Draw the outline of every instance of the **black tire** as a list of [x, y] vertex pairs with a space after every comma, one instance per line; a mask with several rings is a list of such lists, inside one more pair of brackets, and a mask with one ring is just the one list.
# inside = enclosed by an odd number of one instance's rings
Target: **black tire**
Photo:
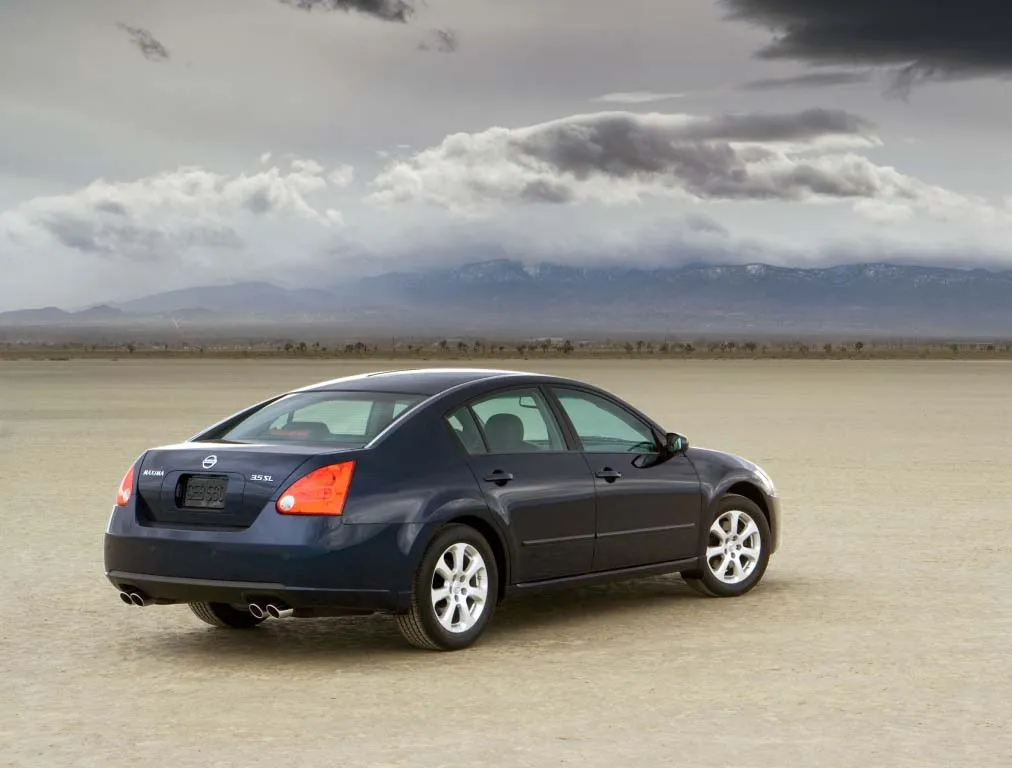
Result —
[[246, 610], [240, 610], [227, 603], [217, 603], [195, 602], [188, 605], [197, 617], [206, 623], [215, 627], [233, 629], [251, 629], [262, 623], [266, 618], [256, 618]]
[[707, 548], [718, 545], [719, 541], [715, 534], [707, 534], [699, 555], [700, 569], [681, 573], [682, 577], [689, 586], [701, 594], [712, 597], [738, 597], [750, 591], [762, 580], [768, 565], [772, 538], [766, 517], [758, 506], [748, 498], [734, 494], [728, 494], [720, 499], [712, 516], [706, 520], [706, 530], [709, 531], [714, 522], [722, 517], [725, 513], [737, 510], [746, 514], [755, 524], [758, 531], [760, 550], [754, 566], [745, 578], [735, 583], [729, 583], [718, 578], [707, 562]]
[[[395, 617], [399, 631], [411, 645], [425, 650], [454, 651], [469, 647], [481, 636], [494, 613], [498, 598], [498, 566], [493, 551], [484, 537], [476, 530], [466, 525], [452, 524], [439, 531], [425, 551], [413, 580], [410, 611]], [[469, 545], [476, 550], [485, 566], [484, 586], [487, 590], [481, 611], [473, 625], [464, 631], [450, 631], [442, 625], [431, 597], [432, 590], [438, 577], [436, 569], [442, 556], [453, 546], [459, 544]], [[448, 596], [447, 600], [450, 619], [461, 616], [460, 608], [454, 608]], [[461, 597], [466, 608], [470, 603], [465, 592]]]

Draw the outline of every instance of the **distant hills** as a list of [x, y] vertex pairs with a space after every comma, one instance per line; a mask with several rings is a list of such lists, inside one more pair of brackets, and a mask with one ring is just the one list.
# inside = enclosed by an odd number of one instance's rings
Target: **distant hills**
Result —
[[318, 327], [353, 332], [474, 335], [508, 335], [740, 333], [942, 335], [1012, 335], [1012, 273], [876, 263], [805, 269], [765, 265], [692, 265], [673, 268], [573, 267], [549, 263], [527, 266], [514, 260], [501, 259], [424, 272], [397, 272], [326, 286], [291, 290], [264, 281], [188, 288], [69, 313], [54, 307], [0, 313], [0, 328], [52, 327], [158, 327], [167, 323], [211, 329]]
[[106, 305], [101, 305], [75, 312], [69, 312], [56, 307], [48, 307], [0, 313], [0, 324], [23, 325], [46, 324], [109, 322], [123, 318], [125, 314], [122, 310]]

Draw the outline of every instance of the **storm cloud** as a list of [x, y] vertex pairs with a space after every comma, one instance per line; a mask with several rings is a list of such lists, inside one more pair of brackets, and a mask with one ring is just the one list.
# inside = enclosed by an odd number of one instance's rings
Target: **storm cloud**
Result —
[[415, 10], [413, 5], [405, 0], [276, 0], [283, 4], [303, 11], [356, 11], [382, 20], [404, 23]]
[[130, 26], [119, 22], [117, 26], [128, 34], [132, 42], [138, 49], [144, 57], [152, 61], [164, 61], [170, 59], [170, 54], [167, 48], [160, 42], [147, 30], [143, 28]]
[[898, 68], [896, 86], [903, 88], [923, 79], [991, 76], [1008, 76], [1012, 71], [1012, 3], [989, 0], [918, 0], [914, 2], [889, 2], [881, 0], [720, 0], [730, 13], [729, 18], [764, 25], [773, 31], [774, 39], [759, 51], [760, 58], [796, 60], [825, 65], [871, 65]]

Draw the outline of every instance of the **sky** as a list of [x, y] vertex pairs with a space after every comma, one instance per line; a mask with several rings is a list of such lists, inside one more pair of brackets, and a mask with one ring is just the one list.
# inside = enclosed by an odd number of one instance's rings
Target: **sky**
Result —
[[422, 269], [502, 257], [575, 264], [675, 265], [699, 261], [807, 266], [874, 261], [1012, 269], [1012, 81], [1012, 4], [992, 0], [543, 0], [0, 0], [0, 310], [55, 305], [72, 309], [194, 285], [265, 280], [288, 286], [337, 284], [361, 275]]

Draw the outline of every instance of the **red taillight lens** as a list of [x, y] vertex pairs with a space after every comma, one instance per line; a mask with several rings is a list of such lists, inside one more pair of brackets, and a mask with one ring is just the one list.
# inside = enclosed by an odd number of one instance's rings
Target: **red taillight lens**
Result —
[[132, 465], [125, 475], [118, 490], [116, 502], [118, 506], [125, 506], [129, 501], [132, 495], [134, 480], [134, 468]]
[[289, 515], [341, 515], [354, 470], [355, 461], [348, 461], [319, 468], [301, 478], [286, 490], [276, 502], [277, 512]]

